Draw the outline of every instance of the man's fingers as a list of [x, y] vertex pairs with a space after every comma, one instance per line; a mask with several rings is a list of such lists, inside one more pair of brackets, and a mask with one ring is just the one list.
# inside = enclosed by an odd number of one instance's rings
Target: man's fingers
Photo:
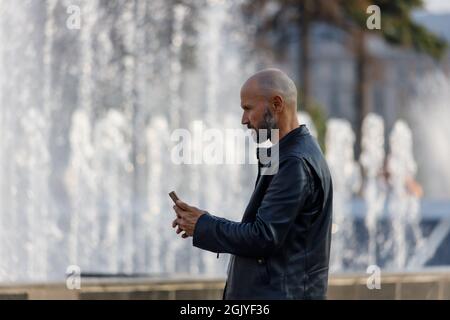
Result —
[[176, 213], [178, 218], [180, 218], [186, 215], [188, 213], [182, 209], [181, 208], [177, 206], [173, 206], [173, 210], [174, 209]]
[[[178, 234], [182, 233], [181, 236], [184, 239], [191, 237], [186, 233], [185, 228], [187, 228], [187, 222], [182, 218], [177, 218], [172, 222], [172, 226], [173, 228], [177, 227], [176, 232]], [[176, 209], [181, 211], [183, 211], [180, 209]]]
[[181, 218], [177, 218], [179, 219], [176, 219], [174, 223], [175, 223], [176, 226], [181, 229], [184, 230], [186, 226], [186, 222]]

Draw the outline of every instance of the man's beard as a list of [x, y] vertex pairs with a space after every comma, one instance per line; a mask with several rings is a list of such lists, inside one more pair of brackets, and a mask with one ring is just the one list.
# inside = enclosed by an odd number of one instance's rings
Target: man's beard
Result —
[[259, 124], [257, 128], [251, 128], [252, 130], [252, 134], [253, 138], [256, 142], [257, 143], [262, 143], [268, 140], [271, 140], [272, 136], [272, 130], [278, 129], [275, 118], [274, 117], [270, 111], [268, 107], [267, 106], [264, 114], [263, 119]]

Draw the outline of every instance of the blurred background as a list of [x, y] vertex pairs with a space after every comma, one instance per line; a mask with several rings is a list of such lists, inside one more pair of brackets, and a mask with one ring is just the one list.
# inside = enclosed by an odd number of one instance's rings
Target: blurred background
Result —
[[[443, 0], [254, 0], [176, 0], [0, 0], [0, 284], [64, 282], [68, 265], [79, 266], [82, 277], [97, 277], [225, 278], [228, 257], [192, 248], [191, 240], [179, 240], [170, 226], [174, 214], [168, 193], [174, 189], [181, 198], [216, 215], [239, 221], [252, 191], [257, 172], [255, 165], [179, 165], [171, 162], [171, 150], [176, 143], [169, 138], [175, 129], [186, 128], [195, 135], [200, 120], [204, 129], [241, 129], [240, 86], [254, 71], [272, 66], [284, 70], [299, 87], [299, 118], [317, 138], [326, 155], [333, 177], [335, 193], [331, 275], [364, 274], [369, 266], [379, 267], [382, 272], [425, 272], [449, 269], [450, 263], [450, 121], [450, 4]], [[368, 29], [368, 19], [378, 12], [366, 10], [372, 4], [380, 8], [380, 29]], [[201, 146], [193, 145], [193, 152], [201, 152]]]

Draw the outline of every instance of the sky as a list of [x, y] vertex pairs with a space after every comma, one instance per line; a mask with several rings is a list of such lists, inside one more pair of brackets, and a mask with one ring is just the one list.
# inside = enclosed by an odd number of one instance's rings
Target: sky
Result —
[[424, 2], [426, 10], [435, 13], [442, 13], [446, 12], [449, 13], [450, 11], [450, 1], [448, 0], [424, 0]]

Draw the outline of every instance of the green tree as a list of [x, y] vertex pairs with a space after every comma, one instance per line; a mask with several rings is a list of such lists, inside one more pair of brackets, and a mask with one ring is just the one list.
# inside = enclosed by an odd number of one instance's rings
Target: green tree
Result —
[[[367, 33], [374, 33], [384, 38], [387, 42], [400, 47], [409, 48], [429, 55], [436, 59], [441, 59], [447, 47], [446, 43], [423, 27], [414, 22], [412, 18], [412, 10], [419, 9], [423, 6], [422, 0], [271, 0], [254, 0], [247, 3], [244, 7], [244, 11], [248, 16], [255, 15], [260, 20], [257, 31], [258, 38], [257, 43], [267, 48], [271, 47], [267, 43], [267, 35], [276, 34], [276, 38], [283, 41], [289, 31], [291, 25], [296, 24], [300, 31], [300, 60], [299, 77], [302, 90], [302, 103], [305, 110], [309, 113], [313, 112], [314, 105], [311, 100], [310, 67], [310, 34], [311, 24], [315, 22], [323, 22], [328, 23], [349, 33], [353, 39], [351, 48], [355, 55], [355, 78], [354, 101], [356, 116], [357, 155], [359, 152], [362, 121], [369, 111], [368, 94], [369, 85], [368, 68], [370, 56], [366, 46]], [[377, 5], [381, 12], [381, 29], [369, 30], [366, 25], [368, 16], [367, 9], [370, 5]], [[279, 54], [280, 46], [276, 43], [276, 50]]]
[[257, 19], [257, 46], [272, 50], [273, 45], [269, 44], [268, 40], [274, 33], [276, 36], [275, 50], [277, 54], [283, 54], [279, 49], [279, 45], [287, 37], [290, 30], [289, 26], [296, 25], [300, 31], [299, 52], [299, 64], [298, 77], [302, 91], [302, 105], [307, 112], [312, 112], [314, 107], [314, 103], [311, 99], [310, 68], [310, 34], [311, 24], [317, 21], [339, 21], [343, 20], [342, 13], [339, 6], [340, 1], [331, 0], [258, 0], [248, 1], [243, 7], [244, 14]]
[[[381, 36], [389, 43], [400, 47], [412, 49], [422, 53], [427, 54], [436, 59], [442, 58], [447, 47], [446, 42], [440, 39], [425, 28], [413, 21], [412, 14], [414, 10], [422, 8], [423, 4], [422, 0], [347, 0], [341, 2], [341, 7], [344, 13], [344, 16], [347, 21], [340, 21], [338, 25], [352, 34], [356, 61], [356, 79], [354, 93], [354, 101], [356, 110], [356, 152], [358, 156], [360, 152], [361, 130], [362, 122], [366, 115], [370, 112], [368, 100], [369, 79], [367, 68], [369, 64], [370, 56], [366, 47], [366, 39], [368, 33], [375, 33]], [[381, 16], [381, 29], [369, 30], [366, 25], [368, 16], [366, 10], [371, 5], [376, 5], [380, 8]]]

